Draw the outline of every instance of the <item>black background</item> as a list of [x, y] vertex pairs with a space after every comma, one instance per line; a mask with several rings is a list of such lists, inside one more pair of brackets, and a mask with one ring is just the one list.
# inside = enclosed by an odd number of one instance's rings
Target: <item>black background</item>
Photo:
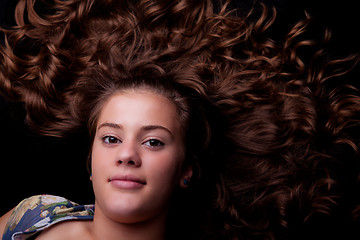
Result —
[[[84, 204], [92, 203], [94, 199], [89, 174], [86, 169], [87, 147], [88, 141], [82, 136], [74, 137], [70, 139], [58, 139], [36, 135], [29, 130], [24, 123], [24, 109], [20, 103], [9, 103], [0, 98], [0, 203], [0, 216], [11, 209], [20, 201], [29, 196], [45, 193], [63, 196], [76, 202]], [[329, 1], [267, 0], [266, 3], [275, 5], [278, 10], [278, 19], [274, 34], [280, 36], [289, 30], [290, 26], [298, 20], [304, 17], [304, 9], [313, 17], [315, 29], [322, 33], [327, 26], [333, 33], [333, 41], [328, 51], [335, 57], [347, 55], [351, 53], [359, 52], [360, 34], [360, 18], [357, 12], [357, 1], [341, 1], [333, 2]], [[0, 25], [13, 25], [13, 7], [16, 1], [12, 0], [0, 0]], [[350, 76], [356, 85], [359, 76], [359, 72], [356, 68]], [[237, 6], [247, 7], [251, 6], [250, 1], [234, 1]]]

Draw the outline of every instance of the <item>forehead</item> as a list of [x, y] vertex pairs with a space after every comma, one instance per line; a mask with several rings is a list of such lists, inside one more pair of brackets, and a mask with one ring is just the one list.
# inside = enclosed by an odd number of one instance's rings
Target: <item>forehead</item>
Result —
[[180, 131], [180, 122], [176, 107], [176, 105], [169, 99], [159, 94], [146, 90], [135, 90], [132, 89], [128, 90], [117, 92], [111, 96], [109, 98], [105, 103], [100, 113], [97, 126], [105, 122], [110, 122], [133, 125], [137, 124], [144, 125], [150, 125], [154, 124], [159, 125], [163, 125], [176, 131]]

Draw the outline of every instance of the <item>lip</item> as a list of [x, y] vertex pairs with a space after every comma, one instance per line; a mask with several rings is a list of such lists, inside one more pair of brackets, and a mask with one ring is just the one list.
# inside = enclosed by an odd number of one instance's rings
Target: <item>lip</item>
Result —
[[136, 177], [132, 175], [115, 175], [109, 179], [109, 183], [113, 186], [120, 189], [133, 190], [139, 189], [145, 186], [146, 185], [146, 181], [140, 178]]

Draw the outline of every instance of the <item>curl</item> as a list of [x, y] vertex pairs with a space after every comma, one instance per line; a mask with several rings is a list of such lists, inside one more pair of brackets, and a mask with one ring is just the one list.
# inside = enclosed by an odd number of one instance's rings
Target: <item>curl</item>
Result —
[[[203, 125], [209, 130], [197, 160], [202, 177], [199, 183], [198, 199], [211, 203], [201, 208], [206, 217], [200, 218], [203, 225], [201, 235], [223, 239], [275, 239], [294, 236], [298, 229], [310, 227], [317, 220], [335, 215], [342, 198], [345, 181], [341, 176], [350, 168], [357, 167], [359, 140], [354, 133], [359, 132], [360, 95], [358, 89], [351, 82], [346, 80], [347, 73], [358, 64], [358, 56], [354, 55], [347, 58], [332, 60], [328, 58], [324, 47], [332, 35], [326, 29], [321, 40], [307, 39], [304, 35], [312, 23], [309, 15], [292, 27], [284, 39], [276, 41], [268, 36], [276, 19], [276, 10], [267, 8], [265, 4], [255, 5], [261, 9], [260, 17], [253, 11], [229, 10], [229, 3], [222, 4], [217, 12], [211, 1], [164, 0], [122, 1], [53, 1], [49, 3], [50, 14], [37, 10], [37, 1], [24, 0], [19, 2], [16, 12], [17, 26], [12, 29], [1, 29], [6, 35], [6, 45], [0, 48], [0, 78], [1, 94], [11, 99], [25, 102], [27, 112], [27, 123], [38, 132], [52, 136], [63, 137], [86, 126], [91, 112], [92, 100], [96, 100], [100, 89], [110, 88], [104, 80], [110, 83], [129, 84], [139, 81], [157, 82], [157, 76], [161, 86], [170, 85], [205, 107], [199, 108], [207, 120]], [[355, 202], [349, 212], [358, 219], [359, 211]], [[359, 174], [356, 170], [351, 176], [351, 183], [355, 185]]]

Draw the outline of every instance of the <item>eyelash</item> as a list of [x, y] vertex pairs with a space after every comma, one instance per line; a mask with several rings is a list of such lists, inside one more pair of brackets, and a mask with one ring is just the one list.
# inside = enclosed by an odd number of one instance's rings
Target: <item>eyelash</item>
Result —
[[[141, 143], [148, 147], [153, 148], [160, 148], [164, 146], [165, 144], [161, 141], [157, 139], [153, 138]], [[122, 143], [122, 141], [116, 137], [112, 136], [103, 136], [102, 139], [103, 143], [110, 145], [115, 144]], [[155, 143], [155, 147], [154, 145]]]
[[[108, 144], [115, 144], [123, 142], [116, 137], [112, 136], [105, 136], [103, 137], [102, 138], [103, 143]], [[113, 142], [114, 141], [116, 142]]]
[[[150, 143], [149, 144], [148, 146], [147, 144], [148, 147], [153, 148], [160, 148], [164, 146], [164, 143], [161, 141], [157, 139], [150, 139], [146, 141], [142, 144]], [[152, 146], [151, 143], [151, 142], [156, 144], [156, 146]]]

